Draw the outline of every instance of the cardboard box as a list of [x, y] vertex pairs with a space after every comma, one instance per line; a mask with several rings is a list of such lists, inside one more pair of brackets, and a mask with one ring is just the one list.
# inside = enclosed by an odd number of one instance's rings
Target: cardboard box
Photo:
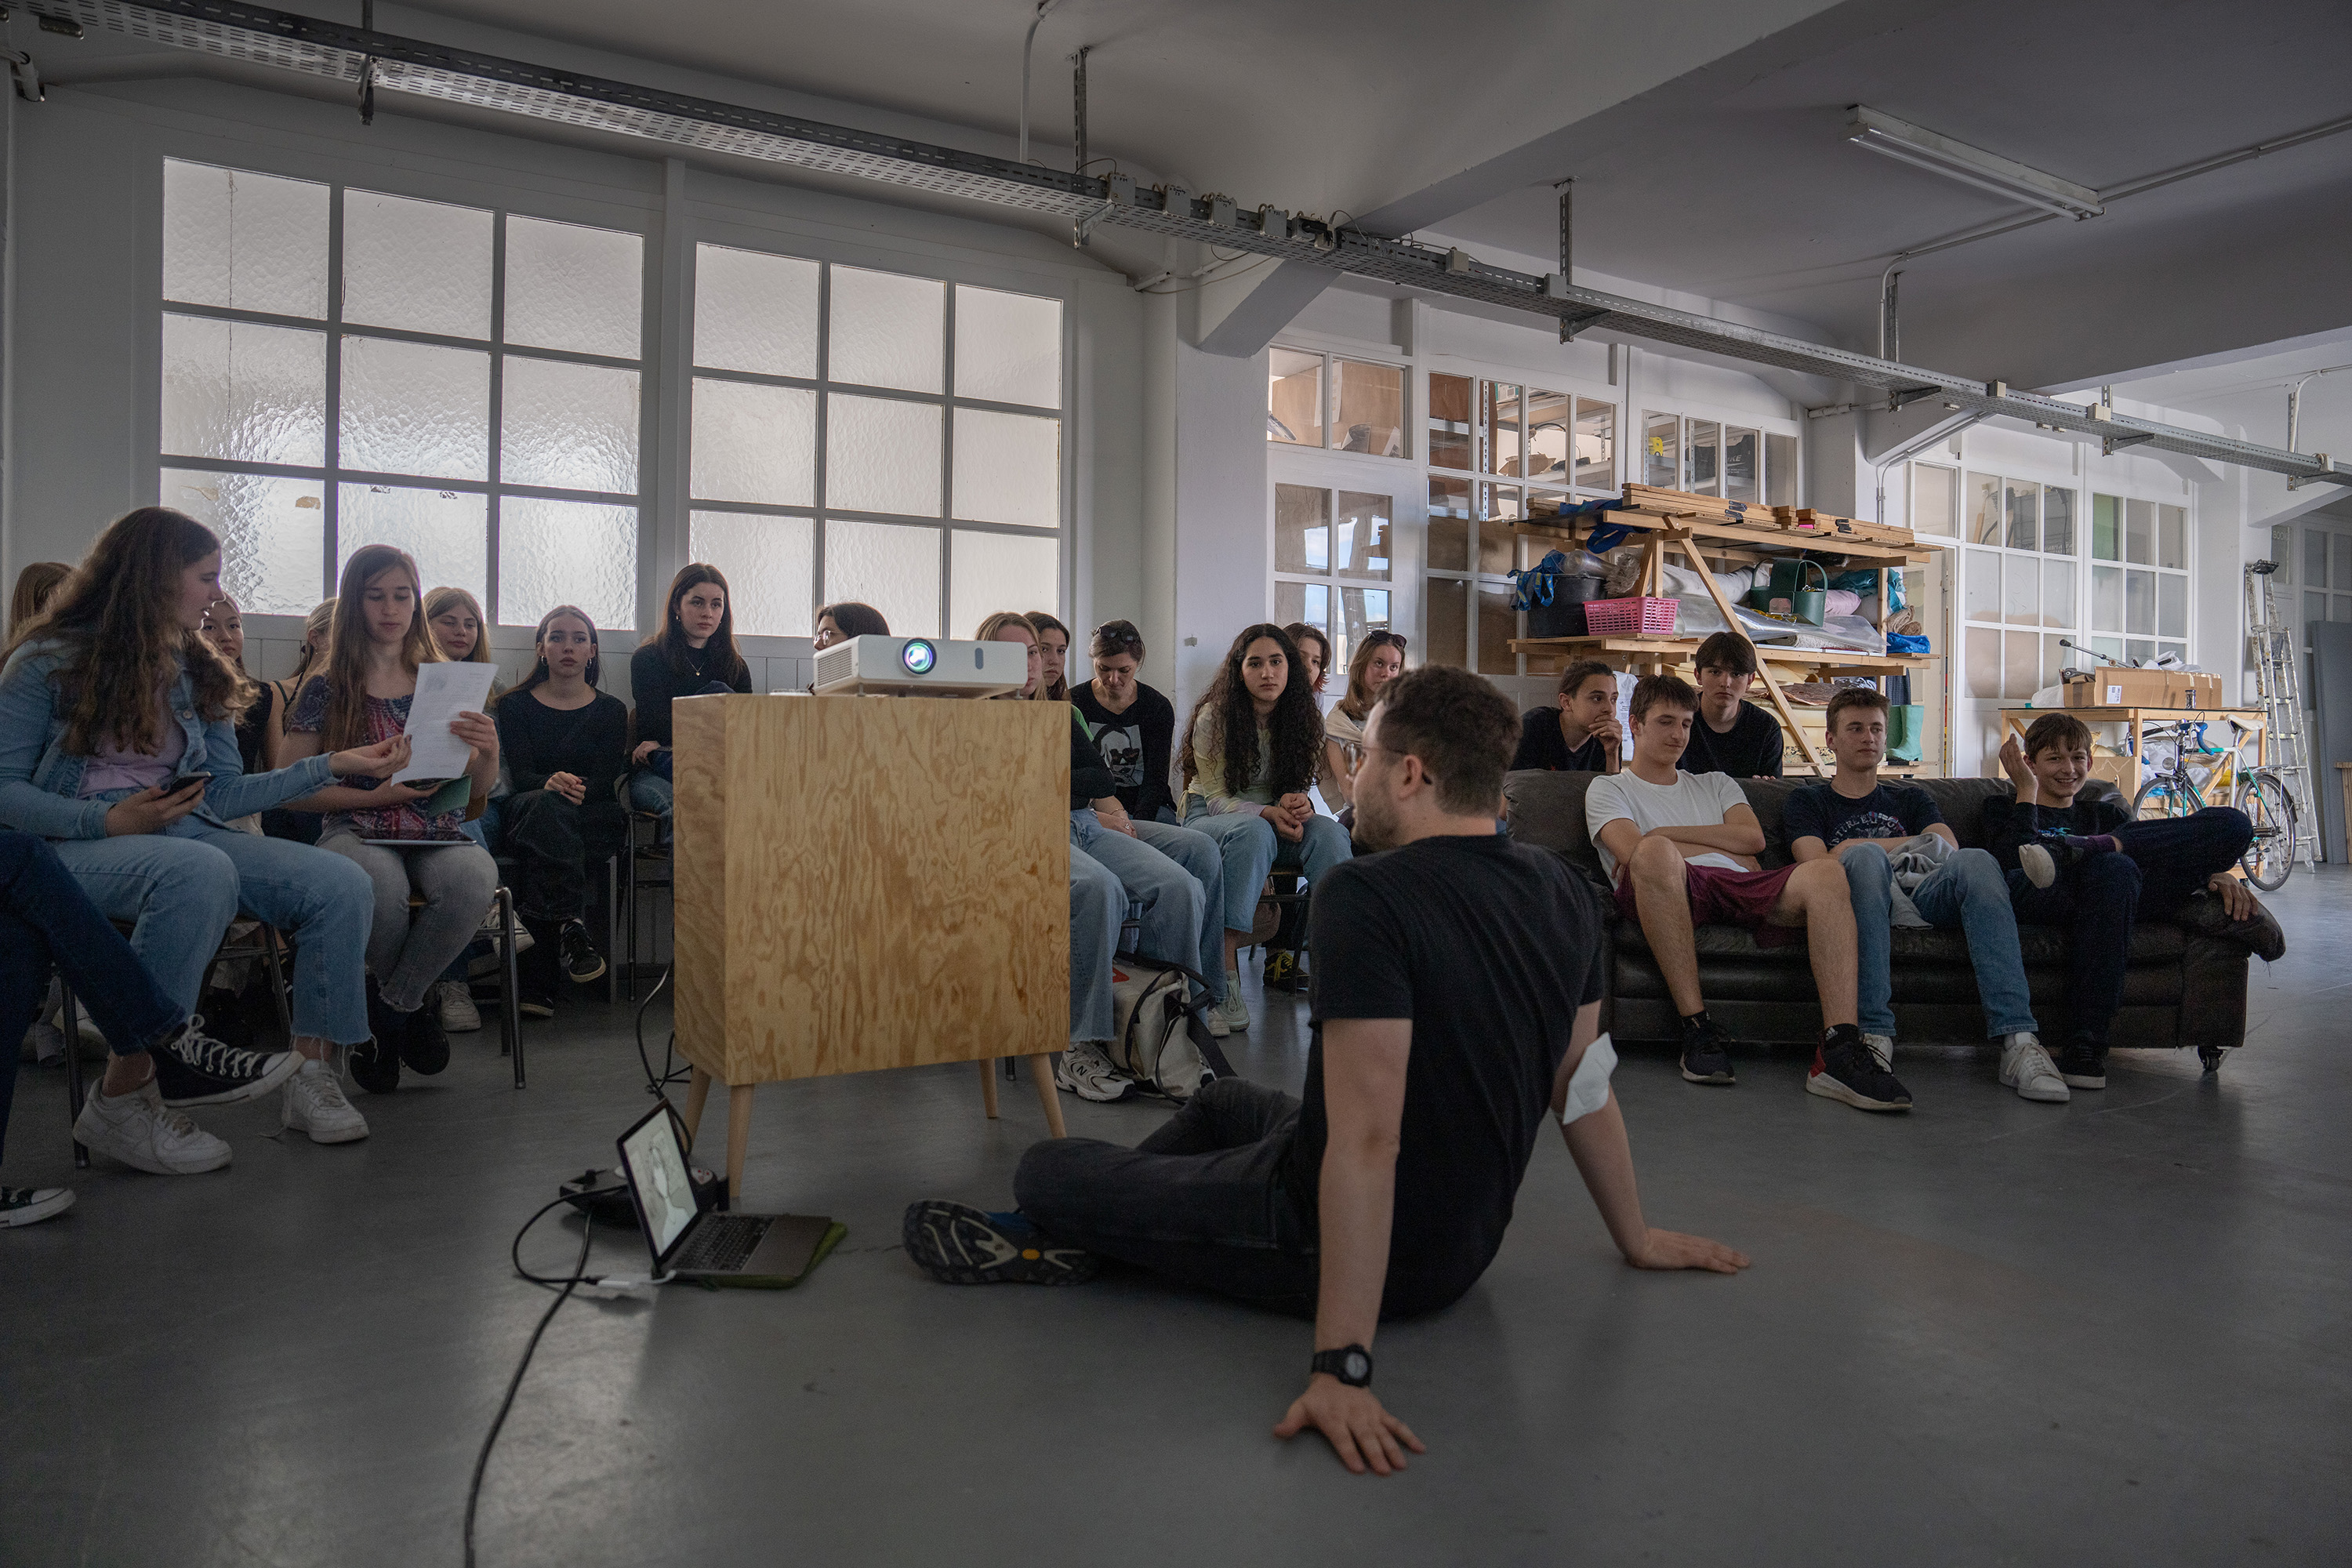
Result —
[[2063, 706], [2070, 709], [2113, 707], [2189, 710], [2217, 708], [2221, 701], [2220, 676], [2158, 669], [2138, 669], [2109, 667], [2094, 670], [2091, 681], [2066, 683], [2063, 691]]

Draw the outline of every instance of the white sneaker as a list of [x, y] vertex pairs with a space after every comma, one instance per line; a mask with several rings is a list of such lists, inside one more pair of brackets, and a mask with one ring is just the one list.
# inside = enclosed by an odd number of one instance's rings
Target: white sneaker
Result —
[[2001, 1084], [2014, 1088], [2022, 1099], [2036, 1102], [2065, 1103], [2071, 1099], [2071, 1090], [2033, 1033], [2021, 1032], [2005, 1037], [1999, 1075]]
[[2020, 865], [2032, 885], [2038, 889], [2046, 889], [2056, 881], [2057, 868], [2054, 858], [2046, 847], [2039, 844], [2025, 844], [2019, 850]]
[[440, 1023], [445, 1033], [477, 1032], [482, 1027], [482, 1021], [467, 983], [443, 980], [433, 987]]
[[129, 1094], [110, 1096], [95, 1091], [88, 1097], [73, 1129], [74, 1139], [94, 1153], [103, 1153], [133, 1168], [159, 1174], [201, 1173], [231, 1164], [233, 1152], [226, 1142], [197, 1127], [185, 1114], [164, 1106], [157, 1082], [152, 1079]]
[[0, 1229], [25, 1226], [53, 1217], [73, 1205], [75, 1195], [71, 1189], [60, 1187], [39, 1189], [0, 1187]]
[[281, 1121], [283, 1128], [304, 1131], [314, 1142], [331, 1145], [366, 1138], [370, 1131], [362, 1116], [349, 1102], [337, 1078], [321, 1060], [306, 1059], [283, 1090]]
[[1883, 1069], [1891, 1072], [1895, 1048], [1895, 1039], [1891, 1036], [1864, 1032], [1863, 1037], [1866, 1047], [1876, 1058]]
[[1247, 1032], [1251, 1024], [1247, 1005], [1242, 994], [1240, 974], [1235, 970], [1227, 970], [1226, 974], [1226, 992], [1224, 1003], [1216, 1010], [1215, 1016], [1224, 1025], [1226, 1033]]
[[1112, 1066], [1097, 1043], [1074, 1043], [1061, 1056], [1055, 1069], [1056, 1085], [1061, 1089], [1093, 1102], [1112, 1103], [1126, 1100], [1138, 1092], [1137, 1085]]

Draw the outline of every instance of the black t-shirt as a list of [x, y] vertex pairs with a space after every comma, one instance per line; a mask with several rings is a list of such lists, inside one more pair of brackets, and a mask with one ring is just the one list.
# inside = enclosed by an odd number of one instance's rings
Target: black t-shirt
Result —
[[1684, 772], [1700, 773], [1718, 771], [1735, 778], [1781, 777], [1783, 759], [1783, 734], [1776, 717], [1744, 699], [1730, 731], [1719, 734], [1714, 731], [1702, 713], [1694, 716], [1689, 742], [1677, 766]]
[[1556, 707], [1539, 707], [1523, 715], [1521, 736], [1511, 766], [1512, 770], [1544, 769], [1553, 771], [1605, 772], [1608, 761], [1603, 742], [1597, 736], [1590, 736], [1582, 745], [1570, 749], [1560, 728], [1560, 710]]
[[1853, 799], [1839, 794], [1829, 781], [1793, 790], [1785, 802], [1783, 818], [1786, 837], [1792, 846], [1800, 837], [1818, 837], [1832, 851], [1848, 839], [1913, 837], [1944, 819], [1926, 790], [1898, 782], [1881, 783], [1867, 795]]
[[2012, 796], [1992, 795], [1984, 802], [1983, 821], [1990, 850], [2004, 869], [2019, 868], [2018, 847], [2038, 837], [2066, 836], [2089, 837], [2110, 833], [2132, 817], [2117, 795], [2103, 794], [2094, 796], [2085, 792], [2066, 807], [2019, 804]]
[[1071, 689], [1070, 700], [1095, 731], [1094, 741], [1115, 781], [1117, 795], [1134, 820], [1154, 820], [1162, 807], [1174, 807], [1168, 782], [1175, 717], [1171, 700], [1154, 689], [1138, 682], [1135, 699], [1123, 712], [1114, 714], [1101, 705], [1089, 680]]
[[1602, 997], [1602, 916], [1594, 895], [1559, 857], [1495, 836], [1429, 838], [1341, 865], [1318, 883], [1310, 908], [1314, 1037], [1285, 1184], [1305, 1215], [1314, 1215], [1328, 1127], [1324, 1099], [1323, 1024], [1331, 1019], [1410, 1017], [1413, 1023], [1395, 1173], [1393, 1217], [1383, 1312], [1427, 1311], [1454, 1300], [1476, 1279], [1498, 1249], [1535, 1139], [1549, 1118], [1549, 1103], [1579, 1007]]

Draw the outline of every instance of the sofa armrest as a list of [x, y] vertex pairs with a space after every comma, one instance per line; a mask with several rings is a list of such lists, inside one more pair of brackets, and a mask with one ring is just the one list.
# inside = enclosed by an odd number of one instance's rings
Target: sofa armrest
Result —
[[2180, 1045], [2195, 1047], [2202, 1054], [2242, 1047], [2245, 1037], [2251, 956], [2244, 945], [2235, 941], [2196, 935], [2189, 939], [2181, 958]]

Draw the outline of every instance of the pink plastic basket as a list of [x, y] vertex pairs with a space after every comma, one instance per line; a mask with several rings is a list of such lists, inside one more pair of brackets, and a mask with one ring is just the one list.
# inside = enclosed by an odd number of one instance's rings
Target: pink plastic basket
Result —
[[1676, 623], [1677, 601], [1670, 597], [1640, 596], [1591, 601], [1583, 606], [1589, 636], [1674, 635]]

